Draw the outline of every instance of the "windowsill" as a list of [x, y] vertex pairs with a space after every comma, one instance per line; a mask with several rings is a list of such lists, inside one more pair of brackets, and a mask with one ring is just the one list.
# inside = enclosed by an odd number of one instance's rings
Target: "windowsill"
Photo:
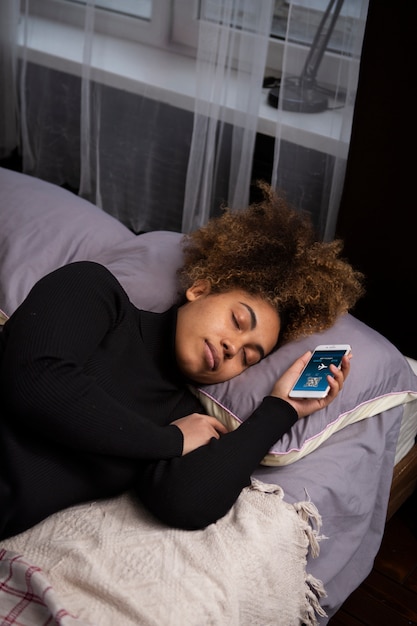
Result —
[[[92, 70], [91, 77], [95, 80], [119, 89], [135, 93], [190, 111], [194, 111], [195, 83], [195, 62], [192, 58], [130, 41], [118, 39], [106, 35], [96, 34], [92, 60]], [[37, 17], [31, 17], [28, 26], [28, 38], [27, 59], [37, 64], [80, 76], [83, 59], [83, 31], [72, 26]], [[345, 156], [350, 136], [346, 137], [342, 145], [340, 139], [342, 130], [343, 114], [340, 110], [311, 114], [280, 112], [281, 137], [285, 140], [335, 156]], [[260, 107], [258, 121], [258, 132], [275, 137], [279, 111], [267, 104], [267, 90], [265, 90], [263, 102]], [[23, 25], [20, 25], [20, 45], [24, 42]], [[65, 41], [65, 48], [61, 45]], [[234, 107], [230, 104], [230, 111]]]

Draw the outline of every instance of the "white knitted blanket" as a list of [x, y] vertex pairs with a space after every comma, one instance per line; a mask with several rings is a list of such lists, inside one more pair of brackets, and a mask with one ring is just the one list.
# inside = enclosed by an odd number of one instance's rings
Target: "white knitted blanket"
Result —
[[324, 615], [318, 599], [325, 594], [321, 584], [306, 573], [306, 559], [309, 549], [314, 557], [318, 554], [318, 532], [322, 520], [311, 501], [292, 506], [284, 502], [282, 488], [255, 481], [244, 490], [232, 510], [221, 520], [200, 531], [185, 531], [168, 528], [158, 523], [128, 495], [113, 499], [74, 507], [54, 515], [32, 529], [1, 543], [0, 558], [0, 623], [39, 626], [55, 623], [65, 626], [287, 626], [305, 624], [311, 626], [317, 623], [317, 615]]

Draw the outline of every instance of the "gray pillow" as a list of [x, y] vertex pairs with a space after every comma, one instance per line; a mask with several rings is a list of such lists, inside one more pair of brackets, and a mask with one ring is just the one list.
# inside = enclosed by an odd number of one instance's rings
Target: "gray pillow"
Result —
[[26, 296], [30, 289], [37, 280], [54, 269], [74, 260], [93, 260], [98, 253], [129, 240], [135, 240], [135, 235], [117, 220], [90, 203], [68, 191], [54, 185], [27, 175], [0, 168], [0, 308], [9, 316]]
[[315, 413], [307, 419], [301, 420], [272, 447], [262, 462], [266, 465], [284, 465], [292, 463], [315, 450], [334, 433], [355, 422], [376, 415], [393, 407], [417, 399], [417, 378], [403, 355], [384, 337], [348, 313], [341, 317], [330, 329], [287, 344], [258, 364], [234, 379], [225, 383], [199, 388], [197, 394], [208, 412], [215, 415], [230, 428], [236, 428], [248, 417], [264, 396], [269, 393], [276, 379], [304, 352], [320, 344], [349, 343], [352, 347], [351, 371], [342, 391], [328, 407]]

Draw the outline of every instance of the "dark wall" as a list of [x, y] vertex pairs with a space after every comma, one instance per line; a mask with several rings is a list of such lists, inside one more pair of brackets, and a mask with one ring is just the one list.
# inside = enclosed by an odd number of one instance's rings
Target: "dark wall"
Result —
[[417, 292], [417, 212], [416, 189], [417, 184], [415, 120], [417, 116], [415, 96], [416, 74], [416, 53], [417, 3], [413, 0], [371, 0], [366, 27], [351, 143], [345, 185], [336, 233], [345, 240], [345, 252], [350, 261], [367, 275], [367, 294], [353, 312], [357, 317], [386, 336], [407, 356], [417, 358], [417, 305], [414, 304]]

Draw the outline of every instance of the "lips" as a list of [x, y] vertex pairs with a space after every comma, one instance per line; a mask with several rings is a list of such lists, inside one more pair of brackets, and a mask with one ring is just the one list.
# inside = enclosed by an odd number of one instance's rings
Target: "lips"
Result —
[[219, 366], [220, 360], [216, 350], [210, 342], [206, 340], [205, 343], [205, 355], [206, 361], [211, 371], [216, 371]]

